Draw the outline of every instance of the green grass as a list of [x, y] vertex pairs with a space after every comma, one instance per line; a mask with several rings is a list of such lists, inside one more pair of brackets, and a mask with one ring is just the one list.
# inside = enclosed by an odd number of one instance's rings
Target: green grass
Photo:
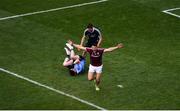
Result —
[[[58, 11], [8, 20], [0, 21], [0, 67], [14, 72], [57, 89], [76, 96], [107, 109], [180, 109], [179, 101], [180, 97], [179, 92], [180, 88], [179, 65], [180, 52], [179, 39], [180, 35], [179, 31], [180, 27], [180, 19], [161, 12], [163, 10], [180, 6], [179, 0], [128, 0], [109, 0], [108, 2], [71, 9], [62, 10]], [[103, 57], [104, 67], [100, 92], [96, 92], [92, 83], [87, 80], [87, 74], [75, 77], [69, 76], [67, 69], [61, 66], [65, 56], [63, 48], [66, 40], [71, 39], [79, 44], [84, 28], [90, 21], [100, 28], [103, 34], [103, 47], [109, 47], [115, 45], [119, 42], [124, 42], [125, 48], [105, 55]], [[11, 76], [0, 71], [0, 109], [94, 109], [94, 108], [64, 96], [60, 95], [48, 90]], [[61, 0], [46, 1], [28, 0], [1, 0], [0, 5], [0, 17], [2, 17], [35, 11], [39, 10], [43, 10], [65, 6], [80, 3], [94, 1], [92, 0], [69, 0], [65, 1]], [[117, 88], [118, 84], [124, 85], [124, 88]], [[88, 66], [89, 60], [87, 60], [86, 68]]]
[[14, 78], [14, 77], [4, 74], [6, 73], [1, 73], [0, 77], [1, 81], [0, 88], [1, 86], [1, 90], [0, 95], [1, 95], [0, 102], [1, 109], [32, 109], [30, 110], [37, 109], [93, 109], [92, 107], [88, 106], [64, 96], [60, 95], [48, 90], [35, 85], [30, 84], [29, 82], [25, 82], [24, 80]]

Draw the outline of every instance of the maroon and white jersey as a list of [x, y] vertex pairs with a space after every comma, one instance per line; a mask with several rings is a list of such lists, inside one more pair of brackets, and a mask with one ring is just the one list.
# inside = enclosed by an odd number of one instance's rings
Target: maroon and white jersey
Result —
[[92, 50], [92, 48], [86, 48], [86, 50], [90, 55], [90, 64], [94, 66], [101, 66], [102, 64], [102, 57], [104, 50], [103, 48], [99, 48], [95, 51]]

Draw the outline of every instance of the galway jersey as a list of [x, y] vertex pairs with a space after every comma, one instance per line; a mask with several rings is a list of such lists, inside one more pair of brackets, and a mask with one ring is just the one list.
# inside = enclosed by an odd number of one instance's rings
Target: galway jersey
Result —
[[94, 66], [101, 66], [102, 64], [102, 56], [104, 52], [104, 49], [102, 48], [98, 48], [97, 50], [93, 51], [92, 48], [86, 48], [86, 50], [90, 55], [90, 64]]

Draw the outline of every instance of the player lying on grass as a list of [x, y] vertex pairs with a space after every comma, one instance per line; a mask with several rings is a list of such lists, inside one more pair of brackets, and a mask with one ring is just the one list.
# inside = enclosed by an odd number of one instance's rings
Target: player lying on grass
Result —
[[95, 88], [97, 91], [101, 89], [99, 88], [100, 80], [102, 72], [103, 65], [102, 63], [102, 59], [103, 53], [110, 52], [123, 47], [123, 43], [122, 45], [121, 43], [114, 47], [106, 48], [98, 48], [97, 46], [93, 46], [90, 48], [84, 47], [80, 45], [76, 44], [75, 44], [70, 40], [69, 39], [68, 43], [75, 47], [80, 49], [89, 53], [90, 57], [90, 62], [88, 74], [88, 80], [91, 80], [89, 81], [94, 80], [95, 82]]
[[66, 52], [67, 56], [64, 61], [63, 64], [63, 66], [68, 68], [70, 73], [70, 75], [74, 76], [79, 74], [83, 72], [84, 70], [85, 64], [85, 60], [82, 56], [78, 55], [75, 55], [75, 53], [73, 49], [73, 46], [67, 43], [66, 42], [66, 47], [64, 48]]

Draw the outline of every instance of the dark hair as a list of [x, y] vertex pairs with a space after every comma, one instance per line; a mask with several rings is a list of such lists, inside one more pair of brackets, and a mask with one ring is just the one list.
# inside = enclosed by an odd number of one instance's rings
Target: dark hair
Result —
[[91, 23], [90, 22], [87, 26], [87, 28], [93, 28], [93, 24]]
[[75, 76], [77, 74], [74, 70], [70, 69], [69, 71], [71, 76]]

